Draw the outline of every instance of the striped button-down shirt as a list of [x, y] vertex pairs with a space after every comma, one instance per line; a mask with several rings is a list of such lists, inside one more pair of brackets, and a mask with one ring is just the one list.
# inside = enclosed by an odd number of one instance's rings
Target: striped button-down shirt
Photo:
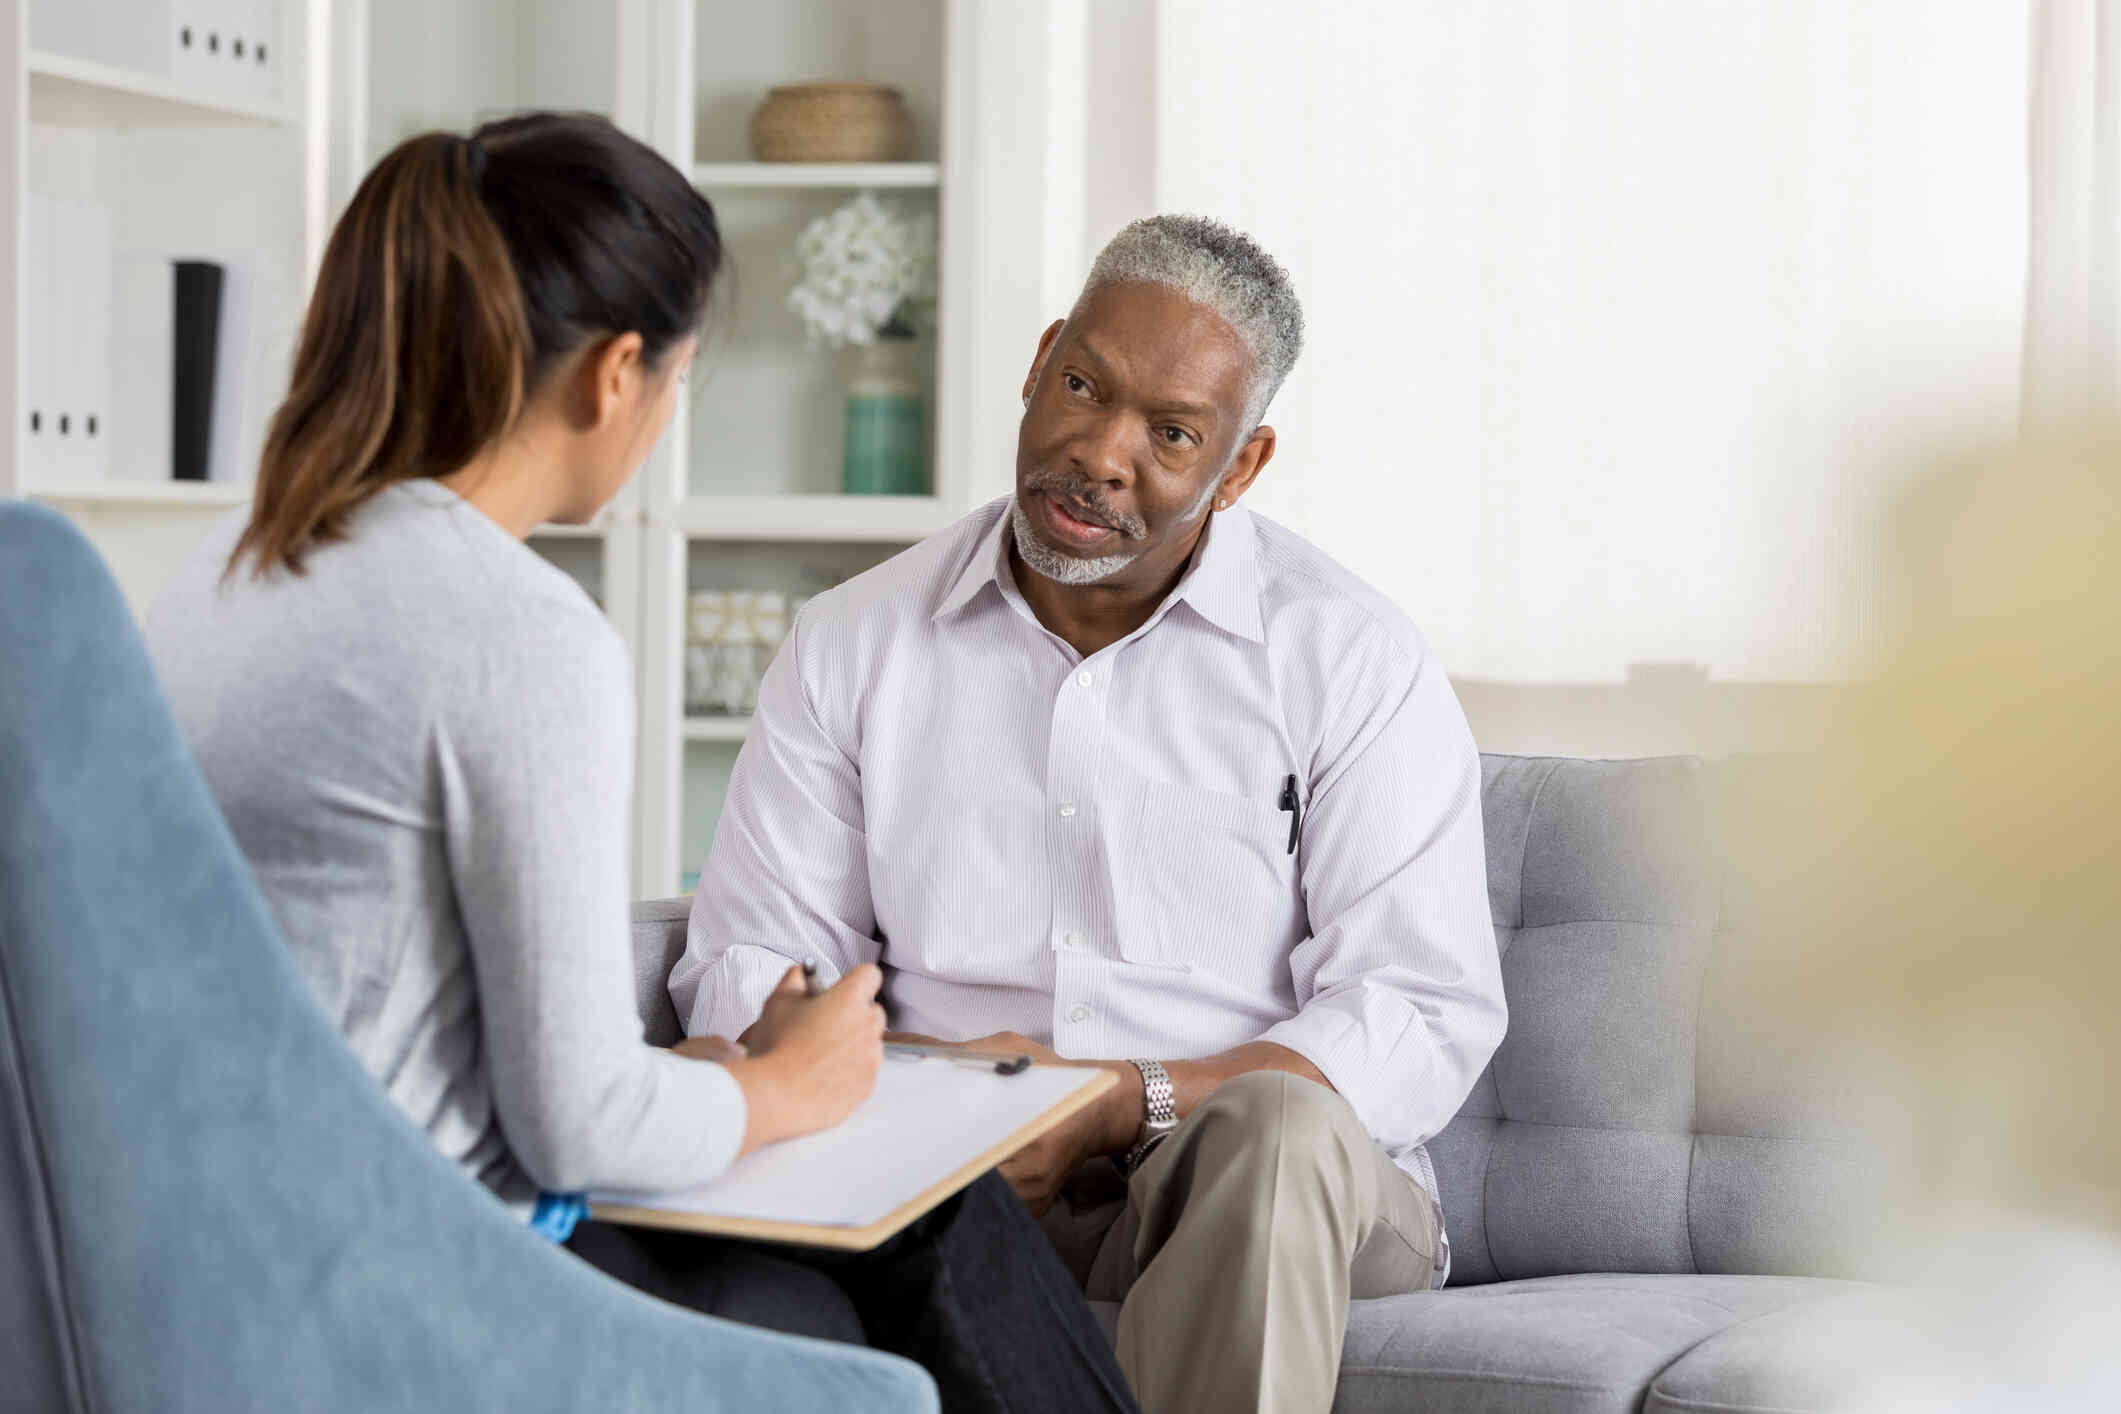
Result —
[[692, 1034], [742, 1032], [792, 960], [816, 959], [829, 977], [865, 960], [883, 964], [892, 1026], [956, 1041], [1013, 1029], [1071, 1058], [1196, 1058], [1264, 1038], [1312, 1061], [1397, 1163], [1436, 1196], [1423, 1142], [1449, 1122], [1501, 1038], [1506, 1015], [1486, 890], [1478, 754], [1447, 678], [1403, 614], [1299, 537], [1240, 508], [1218, 513], [1183, 580], [1137, 631], [1086, 658], [1043, 627], [1018, 591], [1008, 559], [1007, 499], [809, 603], [767, 674], [704, 870], [671, 993]]

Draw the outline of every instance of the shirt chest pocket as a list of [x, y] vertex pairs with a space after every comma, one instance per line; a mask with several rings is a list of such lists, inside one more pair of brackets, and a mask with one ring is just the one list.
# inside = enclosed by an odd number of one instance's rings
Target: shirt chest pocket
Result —
[[1289, 947], [1296, 941], [1302, 914], [1296, 875], [1297, 856], [1288, 851], [1291, 816], [1268, 799], [1256, 800], [1146, 779], [1136, 782], [1112, 846], [1120, 951], [1127, 961], [1152, 966], [1202, 968], [1243, 983], [1263, 983], [1286, 972]]

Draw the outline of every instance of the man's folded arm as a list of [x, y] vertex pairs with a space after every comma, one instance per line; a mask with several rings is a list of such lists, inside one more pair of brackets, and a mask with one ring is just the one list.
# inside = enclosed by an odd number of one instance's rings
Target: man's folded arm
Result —
[[1355, 712], [1330, 742], [1302, 825], [1302, 880], [1313, 932], [1290, 959], [1300, 1011], [1259, 1038], [1304, 1056], [1349, 1103], [1370, 1133], [1391, 1150], [1422, 1142], [1448, 1124], [1502, 1038], [1507, 1017], [1487, 895], [1479, 758], [1459, 705], [1434, 661], [1423, 654], [1408, 675], [1371, 665], [1374, 687], [1341, 700], [1375, 705]]
[[801, 620], [765, 674], [747, 741], [739, 756], [690, 914], [686, 950], [669, 978], [669, 992], [688, 1034], [737, 1036], [750, 1026], [791, 963], [815, 960], [825, 982], [880, 954], [867, 875], [862, 803], [856, 766], [820, 720], [803, 682], [801, 639], [806, 627]]

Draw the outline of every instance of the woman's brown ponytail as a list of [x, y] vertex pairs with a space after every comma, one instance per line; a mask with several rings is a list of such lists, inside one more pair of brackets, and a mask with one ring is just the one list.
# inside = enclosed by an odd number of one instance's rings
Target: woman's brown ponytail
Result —
[[409, 139], [390, 152], [364, 180], [329, 240], [296, 352], [290, 388], [268, 431], [250, 520], [230, 559], [230, 573], [249, 555], [260, 576], [277, 567], [300, 573], [306, 552], [340, 537], [353, 510], [395, 481], [451, 473], [508, 429], [546, 366], [594, 337], [639, 331], [648, 366], [698, 326], [722, 257], [712, 208], [666, 161], [597, 117], [535, 114], [486, 125], [469, 140], [440, 132]]

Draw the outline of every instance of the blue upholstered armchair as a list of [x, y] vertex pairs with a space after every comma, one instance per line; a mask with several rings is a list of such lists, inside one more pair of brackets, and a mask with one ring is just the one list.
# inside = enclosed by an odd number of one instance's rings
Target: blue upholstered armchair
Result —
[[888, 1355], [742, 1328], [675, 1309], [625, 1289], [535, 1236], [437, 1153], [368, 1077], [317, 1009], [170, 719], [125, 606], [95, 554], [60, 516], [12, 501], [0, 504], [0, 1407], [8, 1410], [475, 1409], [510, 1410], [933, 1410], [936, 1393], [922, 1370]]

